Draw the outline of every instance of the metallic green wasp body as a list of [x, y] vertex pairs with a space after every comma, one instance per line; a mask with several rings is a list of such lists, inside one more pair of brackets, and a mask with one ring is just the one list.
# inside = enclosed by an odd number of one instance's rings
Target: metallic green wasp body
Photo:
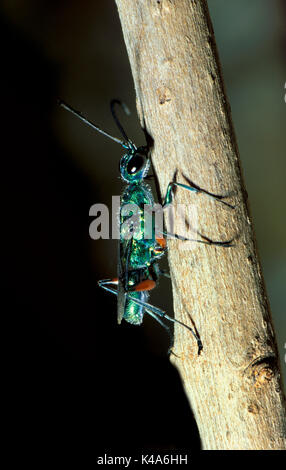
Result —
[[[155, 225], [151, 224], [150, 232], [146, 238], [146, 233], [145, 214], [144, 210], [146, 206], [152, 207], [155, 203], [149, 187], [143, 182], [134, 182], [127, 186], [122, 195], [121, 201], [120, 222], [120, 245], [118, 282], [123, 284], [124, 292], [128, 293], [128, 297], [123, 295], [118, 300], [118, 321], [120, 322], [122, 318], [130, 323], [139, 325], [142, 323], [144, 314], [144, 305], [135, 302], [136, 300], [145, 303], [149, 296], [149, 290], [156, 285], [157, 280], [160, 274], [158, 260], [164, 253], [165, 247], [165, 243], [162, 238], [156, 238]], [[128, 237], [130, 233], [128, 210], [127, 215], [123, 215], [124, 209], [129, 207], [133, 204], [138, 210], [137, 214], [139, 225], [137, 229], [137, 236]]]
[[[150, 165], [149, 153], [147, 146], [136, 147], [127, 136], [114, 111], [114, 105], [119, 104], [126, 110], [125, 105], [114, 99], [111, 103], [111, 110], [116, 123], [124, 138], [124, 142], [112, 136], [101, 129], [65, 103], [59, 102], [63, 107], [74, 114], [94, 129], [118, 143], [124, 148], [125, 152], [120, 161], [120, 173], [123, 180], [127, 185], [121, 197], [119, 218], [120, 234], [118, 253], [118, 270], [116, 278], [97, 281], [100, 287], [117, 296], [117, 314], [118, 324], [123, 319], [131, 324], [138, 325], [142, 324], [145, 312], [158, 321], [168, 332], [171, 337], [170, 328], [161, 320], [163, 319], [181, 324], [191, 332], [197, 341], [199, 354], [202, 348], [202, 343], [196, 331], [192, 328], [166, 314], [163, 310], [148, 303], [150, 291], [155, 287], [159, 277], [163, 275], [170, 277], [166, 272], [160, 269], [159, 260], [166, 251], [166, 236], [182, 240], [190, 240], [182, 236], [163, 231], [156, 232], [155, 223], [146, 224], [146, 216], [145, 209], [147, 205], [152, 210], [154, 206], [154, 200], [151, 190], [144, 180], [147, 176]], [[223, 197], [211, 193], [200, 188], [186, 178], [188, 185], [175, 182], [170, 182], [167, 189], [161, 211], [173, 203], [173, 187], [180, 187], [195, 192], [203, 192], [208, 196], [221, 202], [227, 206], [232, 207], [231, 205], [221, 200]], [[223, 242], [215, 242], [200, 233], [201, 238], [192, 240], [201, 243], [229, 247], [232, 240]], [[129, 207], [137, 207], [137, 227], [133, 222], [133, 211]]]

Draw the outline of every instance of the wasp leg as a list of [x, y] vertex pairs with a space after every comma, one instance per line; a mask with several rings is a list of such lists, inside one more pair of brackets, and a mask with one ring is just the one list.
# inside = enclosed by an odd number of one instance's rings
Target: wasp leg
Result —
[[98, 282], [98, 286], [109, 292], [116, 294], [117, 294], [117, 290], [111, 287], [107, 287], [107, 286], [112, 285], [118, 285], [118, 279], [116, 278], [112, 279], [108, 279], [100, 280]]
[[[171, 277], [168, 271], [164, 269], [161, 269], [157, 263], [154, 263], [152, 267], [153, 270], [155, 275], [155, 278], [158, 279], [158, 277], [163, 276], [164, 276], [170, 279]], [[151, 266], [150, 269], [151, 271]]]
[[230, 197], [233, 195], [233, 192], [230, 192], [224, 195], [221, 195], [215, 194], [202, 188], [201, 188], [193, 182], [187, 177], [183, 174], [183, 176], [187, 182], [189, 186], [190, 187], [191, 187], [198, 190], [198, 192], [201, 192], [215, 199], [219, 202], [220, 202], [233, 209], [236, 207], [222, 200], [223, 199]]
[[160, 237], [157, 235], [155, 235], [155, 238], [157, 242], [160, 246], [161, 250], [164, 250], [166, 247], [167, 243], [165, 238], [164, 237]]
[[159, 274], [168, 278], [171, 279], [171, 277], [169, 273], [165, 270], [163, 270], [159, 269]]
[[172, 190], [174, 186], [183, 188], [196, 193], [203, 193], [207, 196], [223, 204], [232, 209], [236, 208], [232, 205], [222, 200], [223, 198], [228, 196], [222, 196], [211, 193], [199, 187], [193, 183], [185, 177], [190, 185], [181, 184], [183, 183], [178, 183], [174, 181], [169, 183], [167, 189], [163, 204], [163, 209], [169, 205], [173, 203], [173, 195]]
[[150, 279], [145, 279], [132, 287], [131, 291], [139, 292], [144, 291], [149, 291], [153, 289], [156, 285], [156, 283], [154, 280]]
[[[146, 279], [133, 286], [130, 290], [135, 292], [148, 291], [152, 290], [156, 285], [155, 281], [151, 279]], [[117, 292], [114, 288], [108, 287], [106, 287], [110, 285], [114, 285], [118, 286], [118, 279], [116, 278], [112, 279], [98, 280], [98, 286], [108, 291], [113, 293]]]
[[171, 354], [176, 355], [174, 356], [179, 357], [172, 351], [173, 345], [173, 335], [169, 327], [162, 322], [158, 316], [154, 314], [151, 310], [147, 309], [146, 308], [146, 313], [147, 313], [155, 319], [167, 332], [169, 336], [170, 342], [170, 344], [168, 350], [168, 355]]
[[204, 240], [194, 239], [188, 238], [184, 236], [178, 234], [174, 234], [170, 232], [164, 232], [160, 232], [160, 233], [170, 238], [179, 239], [177, 240], [186, 241], [191, 241], [204, 244], [211, 245], [226, 247], [230, 247], [235, 246], [232, 244], [233, 240], [233, 239], [225, 241], [214, 241], [207, 237], [197, 232]]
[[[174, 181], [169, 183], [164, 201], [162, 206], [151, 208], [155, 213], [162, 212], [167, 209], [173, 204], [174, 200], [174, 196], [172, 190], [173, 186], [180, 187], [184, 188], [190, 191], [197, 192], [195, 193], [201, 192], [205, 194], [209, 197], [218, 201], [232, 209], [236, 207], [220, 199], [228, 196], [216, 195], [200, 188], [193, 183], [189, 182], [194, 186], [188, 186]], [[232, 243], [234, 239], [229, 240], [225, 241], [215, 241], [204, 235], [202, 235], [199, 231], [193, 230], [204, 240], [196, 239], [192, 239], [173, 233], [161, 231], [156, 228], [156, 233], [160, 235], [165, 235], [171, 238], [175, 238], [184, 241], [192, 241], [205, 244], [212, 245], [227, 247], [234, 246], [230, 243]], [[165, 249], [166, 243], [166, 239], [156, 236], [157, 242], [161, 245], [161, 249]], [[162, 242], [164, 242], [164, 247], [162, 243]]]
[[[147, 309], [146, 308], [146, 312], [156, 320], [168, 333], [170, 340], [170, 345], [168, 349], [168, 353], [169, 355], [171, 353], [175, 355], [172, 350], [173, 342], [173, 336], [169, 327], [162, 322], [155, 314], [151, 310]], [[98, 281], [98, 285], [103, 288], [103, 289], [116, 295], [118, 295], [118, 293], [116, 289], [111, 287], [106, 287], [111, 284], [114, 285], [118, 284], [118, 280], [116, 279], [104, 279], [106, 280], [102, 280]], [[130, 298], [131, 301], [134, 301], [134, 298]], [[144, 305], [144, 302], [141, 303]]]
[[[172, 351], [173, 341], [173, 336], [171, 332], [169, 327], [162, 322], [158, 316], [165, 318], [173, 322], [179, 323], [184, 326], [191, 331], [197, 340], [199, 349], [198, 354], [199, 354], [203, 347], [201, 341], [192, 329], [183, 323], [178, 320], [173, 319], [166, 314], [161, 310], [145, 302], [138, 300], [140, 299], [135, 299], [127, 295], [130, 300], [135, 303], [143, 306], [148, 314], [154, 318], [162, 326], [163, 326], [168, 333], [170, 338], [170, 345], [168, 349], [168, 354], [176, 354]], [[114, 279], [108, 279], [104, 280], [98, 281], [98, 285], [107, 291], [115, 295], [119, 295], [116, 289], [111, 287], [106, 287], [111, 284], [113, 285], [118, 283], [118, 280]]]
[[138, 300], [140, 299], [131, 298], [127, 293], [127, 297], [128, 297], [135, 303], [139, 305], [142, 305], [145, 309], [150, 315], [150, 311], [154, 314], [162, 318], [164, 318], [174, 323], [177, 323], [183, 326], [189, 330], [197, 341], [198, 349], [198, 356], [203, 348], [203, 347], [202, 343], [199, 337], [195, 331], [193, 329], [182, 322], [169, 316], [163, 310], [145, 302]]

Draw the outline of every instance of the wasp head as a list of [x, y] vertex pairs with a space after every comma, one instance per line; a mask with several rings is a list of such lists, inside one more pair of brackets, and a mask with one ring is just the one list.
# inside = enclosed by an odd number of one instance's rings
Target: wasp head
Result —
[[127, 153], [121, 158], [120, 163], [120, 172], [122, 177], [126, 182], [130, 183], [134, 183], [142, 181], [146, 176], [148, 172], [150, 165], [150, 160], [148, 156], [148, 148], [143, 146], [138, 148], [130, 146]]

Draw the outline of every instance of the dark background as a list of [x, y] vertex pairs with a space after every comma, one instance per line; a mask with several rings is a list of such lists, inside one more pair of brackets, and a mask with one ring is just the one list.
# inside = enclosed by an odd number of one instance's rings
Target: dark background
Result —
[[[136, 116], [134, 89], [116, 8], [113, 1], [95, 1], [7, 0], [0, 3], [1, 58], [1, 149], [3, 167], [3, 207], [8, 217], [9, 236], [3, 247], [6, 260], [4, 267], [6, 303], [2, 314], [9, 326], [2, 328], [7, 343], [4, 360], [9, 370], [9, 412], [12, 436], [18, 436], [26, 451], [38, 448], [49, 450], [67, 445], [71, 455], [81, 446], [97, 454], [105, 450], [123, 450], [200, 448], [195, 424], [190, 428], [191, 414], [177, 373], [167, 358], [168, 339], [158, 324], [146, 318], [143, 327], [137, 328], [124, 322], [120, 327], [116, 323], [116, 300], [97, 287], [97, 280], [116, 275], [116, 243], [108, 240], [92, 241], [88, 236], [90, 206], [96, 202], [105, 203], [111, 208], [111, 195], [120, 195], [121, 187], [118, 170], [121, 147], [94, 132], [56, 105], [57, 96], [63, 98], [113, 135], [119, 135], [109, 111], [109, 100], [117, 96], [128, 103], [133, 113], [124, 122], [130, 136], [139, 146], [145, 140]], [[286, 236], [285, 209], [285, 88], [285, 1], [210, 0], [209, 4], [231, 105], [253, 217], [282, 360], [285, 368], [286, 326], [285, 322]], [[159, 290], [151, 297], [155, 306], [168, 306], [165, 292]]]

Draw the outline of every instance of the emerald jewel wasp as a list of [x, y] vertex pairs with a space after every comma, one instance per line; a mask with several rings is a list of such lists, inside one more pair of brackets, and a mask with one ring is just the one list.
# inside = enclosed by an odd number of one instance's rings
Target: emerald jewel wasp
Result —
[[[117, 296], [117, 319], [119, 324], [124, 320], [135, 325], [142, 325], [144, 314], [148, 313], [168, 331], [172, 342], [172, 336], [169, 326], [164, 323], [162, 319], [181, 325], [190, 331], [196, 340], [199, 355], [203, 347], [202, 343], [197, 331], [180, 321], [171, 317], [163, 310], [148, 303], [150, 291], [155, 287], [160, 276], [170, 277], [168, 273], [160, 269], [159, 260], [167, 250], [166, 237], [225, 247], [230, 247], [233, 240], [223, 241], [214, 241], [198, 232], [202, 239], [192, 239], [173, 233], [164, 230], [156, 231], [156, 226], [152, 224], [151, 235], [146, 239], [145, 234], [145, 223], [144, 208], [147, 204], [152, 209], [155, 205], [151, 190], [144, 180], [147, 176], [151, 163], [148, 146], [137, 147], [128, 137], [115, 112], [115, 106], [120, 105], [128, 115], [128, 108], [121, 100], [113, 99], [111, 103], [111, 113], [124, 141], [110, 135], [63, 101], [59, 100], [60, 105], [97, 131], [121, 145], [125, 152], [120, 161], [120, 176], [127, 185], [122, 194], [120, 202], [119, 227], [120, 236], [119, 243], [117, 278], [98, 280], [98, 285], [105, 290]], [[168, 185], [161, 209], [163, 211], [173, 203], [173, 188], [178, 187], [195, 192], [201, 192], [233, 209], [233, 206], [222, 200], [225, 196], [216, 195], [199, 187], [185, 177], [188, 185], [172, 181]], [[137, 206], [139, 215], [139, 231], [141, 236], [132, 236], [132, 224], [126, 224], [131, 218], [129, 210], [124, 210], [131, 204]], [[129, 236], [126, 236], [126, 227], [129, 227]]]

